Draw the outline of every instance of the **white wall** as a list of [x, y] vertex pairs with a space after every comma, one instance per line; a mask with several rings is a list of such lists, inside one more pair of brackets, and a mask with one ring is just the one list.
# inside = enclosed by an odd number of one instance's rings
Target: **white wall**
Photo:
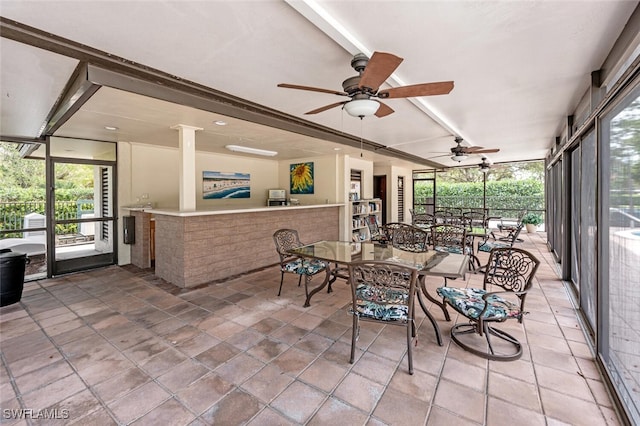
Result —
[[410, 210], [413, 206], [412, 170], [411, 169], [393, 166], [385, 166], [383, 167], [375, 167], [373, 173], [377, 176], [386, 176], [387, 184], [387, 196], [386, 205], [387, 223], [392, 222], [398, 222], [398, 176], [404, 176], [404, 222], [409, 223], [411, 222]]

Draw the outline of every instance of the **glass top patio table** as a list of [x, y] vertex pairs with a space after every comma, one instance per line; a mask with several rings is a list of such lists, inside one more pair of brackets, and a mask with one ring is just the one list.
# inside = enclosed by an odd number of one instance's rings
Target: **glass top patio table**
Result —
[[[402, 250], [391, 245], [368, 242], [319, 241], [314, 243], [295, 248], [289, 251], [292, 254], [303, 257], [322, 260], [327, 262], [326, 275], [323, 283], [309, 292], [304, 307], [310, 306], [310, 300], [313, 295], [321, 290], [328, 284], [331, 292], [330, 284], [334, 282], [336, 277], [349, 278], [337, 272], [352, 262], [362, 260], [371, 260], [392, 261], [418, 268], [419, 280], [419, 286], [418, 299], [421, 307], [433, 325], [439, 345], [442, 345], [441, 333], [435, 319], [428, 310], [421, 297], [422, 293], [432, 302], [442, 308], [446, 321], [450, 320], [447, 310], [442, 301], [435, 298], [426, 291], [425, 276], [433, 276], [449, 278], [464, 278], [467, 270], [468, 262], [468, 255], [438, 252], [434, 250], [423, 252], [410, 252]], [[331, 267], [332, 263], [336, 265], [332, 271]]]
[[420, 274], [453, 278], [464, 277], [467, 256], [458, 254], [437, 252], [433, 250], [425, 252], [410, 252], [399, 249], [392, 246], [368, 242], [320, 241], [290, 250], [290, 253], [307, 258], [312, 258], [347, 265], [353, 261], [366, 260], [377, 260], [392, 261], [415, 267]]

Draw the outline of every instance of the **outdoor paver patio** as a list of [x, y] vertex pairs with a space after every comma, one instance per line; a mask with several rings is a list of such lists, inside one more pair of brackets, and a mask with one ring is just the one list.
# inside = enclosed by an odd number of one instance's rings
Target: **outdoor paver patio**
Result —
[[[505, 324], [525, 345], [522, 359], [510, 362], [487, 361], [462, 350], [450, 341], [449, 330], [458, 318], [452, 309], [452, 322], [446, 322], [439, 308], [430, 307], [443, 332], [444, 346], [437, 346], [432, 326], [417, 308], [418, 342], [414, 350], [414, 376], [407, 373], [405, 334], [401, 328], [363, 323], [354, 364], [349, 364], [351, 319], [347, 312], [351, 292], [341, 279], [334, 284], [334, 292], [315, 294], [310, 308], [303, 308], [304, 292], [293, 275], [286, 276], [281, 298], [276, 296], [281, 273], [274, 267], [194, 289], [180, 289], [156, 278], [151, 271], [130, 267], [112, 267], [27, 283], [20, 303], [0, 308], [0, 404], [3, 424], [151, 424], [249, 424], [254, 425], [323, 424], [479, 425], [536, 424], [620, 425], [596, 366], [542, 233], [524, 234], [522, 246], [543, 260], [526, 306], [529, 312], [523, 324]], [[480, 274], [467, 274], [466, 284], [480, 285]], [[428, 284], [433, 292], [443, 280], [429, 277]]]

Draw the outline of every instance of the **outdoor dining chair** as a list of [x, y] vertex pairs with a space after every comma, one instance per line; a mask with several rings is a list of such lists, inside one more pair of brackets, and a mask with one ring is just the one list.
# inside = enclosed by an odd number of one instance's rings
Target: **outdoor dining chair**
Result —
[[[464, 349], [479, 356], [492, 360], [510, 361], [518, 359], [522, 354], [522, 345], [515, 337], [503, 330], [497, 328], [492, 325], [516, 318], [521, 324], [525, 315], [524, 306], [525, 298], [532, 285], [533, 279], [540, 262], [533, 254], [521, 249], [508, 247], [506, 248], [495, 248], [491, 251], [483, 282], [483, 288], [469, 288], [439, 287], [437, 292], [445, 302], [468, 320], [468, 322], [456, 324], [451, 330], [451, 339]], [[496, 337], [498, 341], [492, 341], [492, 336]]]
[[398, 226], [393, 229], [393, 233], [391, 239], [392, 245], [395, 247], [405, 251], [416, 252], [424, 252], [428, 250], [428, 245], [429, 233], [423, 229], [407, 224], [398, 224]]
[[300, 240], [297, 230], [291, 229], [279, 229], [273, 233], [273, 238], [280, 261], [281, 279], [278, 294], [280, 297], [285, 272], [299, 275], [298, 286], [300, 286], [303, 275], [305, 278], [305, 293], [308, 299], [308, 283], [312, 276], [324, 271], [329, 267], [327, 263], [316, 259], [303, 259], [289, 253], [289, 250], [305, 245]]
[[352, 303], [349, 311], [352, 316], [352, 335], [350, 363], [354, 362], [356, 346], [360, 329], [360, 321], [371, 321], [384, 324], [402, 326], [406, 328], [407, 354], [409, 374], [413, 374], [412, 342], [416, 336], [415, 316], [415, 306], [417, 270], [409, 266], [394, 262], [386, 261], [358, 261], [349, 264], [349, 279], [352, 296]]

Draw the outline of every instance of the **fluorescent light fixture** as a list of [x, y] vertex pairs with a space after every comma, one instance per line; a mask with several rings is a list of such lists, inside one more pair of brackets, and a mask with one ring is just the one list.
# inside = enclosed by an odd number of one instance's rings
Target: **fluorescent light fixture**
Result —
[[213, 123], [219, 126], [223, 126], [227, 125], [227, 122], [226, 122], [222, 120], [218, 120]]
[[114, 126], [105, 126], [104, 128], [107, 130], [111, 131], [115, 131], [119, 129], [118, 128]]
[[465, 155], [462, 154], [458, 155], [454, 155], [450, 158], [454, 161], [460, 162], [466, 160], [468, 157]]
[[345, 103], [344, 108], [348, 114], [354, 117], [362, 117], [374, 115], [380, 106], [379, 102], [369, 99], [355, 99]]
[[247, 153], [252, 154], [266, 156], [274, 156], [278, 154], [276, 151], [265, 150], [243, 146], [237, 145], [226, 145], [225, 148], [231, 151]]

